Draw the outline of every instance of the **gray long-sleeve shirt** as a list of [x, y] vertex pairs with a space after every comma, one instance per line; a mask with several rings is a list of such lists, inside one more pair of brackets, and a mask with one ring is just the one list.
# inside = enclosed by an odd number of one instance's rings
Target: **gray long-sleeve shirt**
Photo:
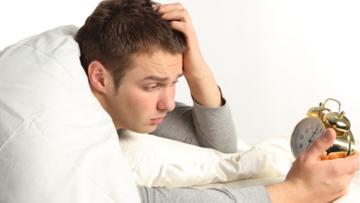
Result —
[[[223, 105], [217, 108], [210, 108], [199, 105], [195, 101], [193, 108], [180, 103], [176, 103], [176, 107], [174, 111], [168, 113], [164, 121], [152, 134], [186, 143], [209, 148], [213, 148], [226, 153], [236, 152], [236, 143], [237, 138], [229, 107], [223, 99]], [[258, 186], [245, 188], [239, 187], [227, 187], [220, 189], [199, 189], [187, 187], [188, 188], [143, 187], [139, 186], [138, 189], [143, 203], [184, 203], [188, 202], [205, 203], [219, 202], [223, 203], [238, 202], [258, 202], [264, 203], [271, 202], [264, 186]]]

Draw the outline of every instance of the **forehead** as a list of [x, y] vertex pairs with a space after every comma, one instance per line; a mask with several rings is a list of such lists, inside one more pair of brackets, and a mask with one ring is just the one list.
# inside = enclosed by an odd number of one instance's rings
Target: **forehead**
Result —
[[131, 60], [132, 60], [132, 64], [130, 70], [125, 74], [125, 78], [133, 79], [142, 79], [151, 76], [162, 77], [171, 78], [169, 79], [175, 78], [182, 74], [182, 54], [172, 54], [165, 52], [161, 51], [157, 51], [151, 54], [138, 54], [133, 56]]

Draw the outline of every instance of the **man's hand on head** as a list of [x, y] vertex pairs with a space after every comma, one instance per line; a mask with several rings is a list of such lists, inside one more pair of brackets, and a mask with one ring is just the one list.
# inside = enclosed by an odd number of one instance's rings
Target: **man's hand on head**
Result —
[[185, 51], [183, 54], [183, 72], [186, 79], [188, 83], [192, 96], [198, 103], [204, 106], [217, 108], [221, 105], [221, 94], [216, 82], [214, 75], [202, 56], [198, 41], [192, 23], [190, 16], [187, 11], [182, 4], [178, 3], [172, 3], [170, 4], [157, 4], [153, 7], [161, 14], [162, 19], [169, 21], [170, 25], [173, 29], [178, 31], [184, 34], [186, 41], [187, 46]]

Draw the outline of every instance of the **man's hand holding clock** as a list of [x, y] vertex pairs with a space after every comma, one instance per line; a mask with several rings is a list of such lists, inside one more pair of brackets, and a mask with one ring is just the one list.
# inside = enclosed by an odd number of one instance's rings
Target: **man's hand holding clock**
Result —
[[306, 150], [299, 155], [294, 163], [287, 176], [285, 181], [282, 183], [267, 186], [268, 192], [273, 203], [282, 202], [313, 202], [320, 203], [331, 202], [346, 194], [348, 186], [354, 175], [359, 169], [359, 153], [356, 152], [351, 155], [344, 158], [329, 160], [322, 160], [323, 155], [326, 154], [326, 150], [333, 145], [336, 135], [335, 131], [333, 129], [329, 128]]

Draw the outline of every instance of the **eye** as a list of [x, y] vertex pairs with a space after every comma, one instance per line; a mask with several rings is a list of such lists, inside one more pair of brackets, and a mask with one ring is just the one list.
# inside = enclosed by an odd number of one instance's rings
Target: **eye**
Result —
[[175, 81], [170, 84], [173, 85], [177, 85], [175, 84], [179, 81], [177, 80], [175, 80]]
[[144, 87], [144, 90], [147, 91], [152, 91], [157, 89], [160, 88], [160, 84], [150, 84], [152, 85], [148, 85]]

